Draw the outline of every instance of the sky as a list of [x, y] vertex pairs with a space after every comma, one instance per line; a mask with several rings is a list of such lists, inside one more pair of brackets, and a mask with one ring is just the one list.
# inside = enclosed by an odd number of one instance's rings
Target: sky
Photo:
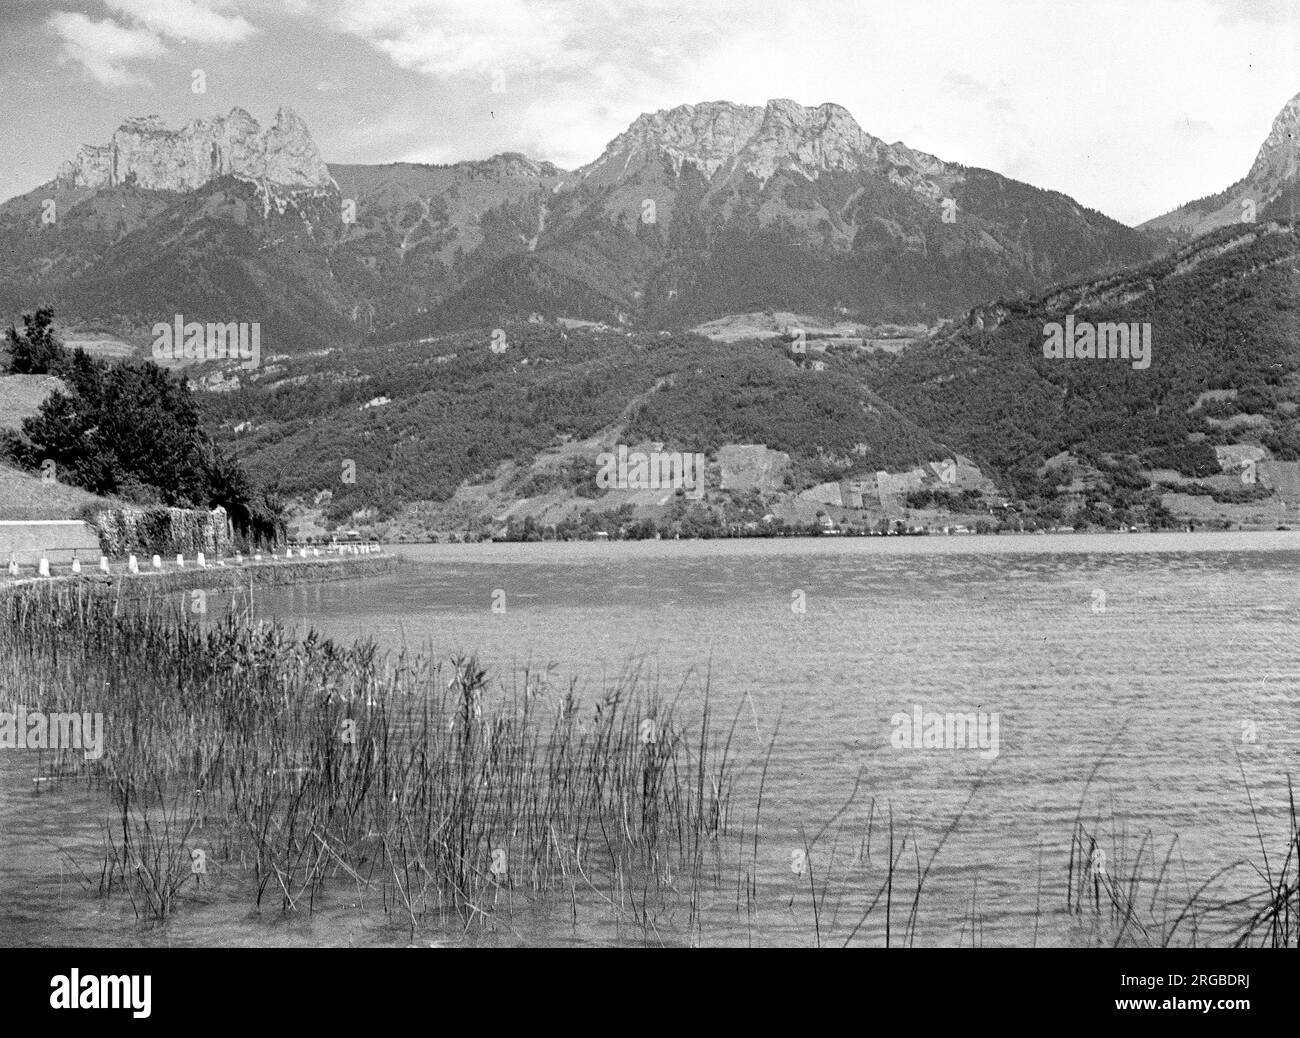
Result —
[[1246, 174], [1279, 109], [1300, 91], [1300, 0], [549, 0], [0, 0], [0, 33], [8, 58], [0, 71], [0, 199], [39, 187], [84, 143], [106, 143], [124, 118], [157, 113], [169, 126], [242, 107], [267, 124], [283, 104], [304, 117], [327, 163], [453, 162], [512, 150], [571, 169], [592, 161], [638, 114], [701, 101], [839, 103], [874, 136], [1069, 194], [1085, 205], [1132, 225], [1227, 187]]

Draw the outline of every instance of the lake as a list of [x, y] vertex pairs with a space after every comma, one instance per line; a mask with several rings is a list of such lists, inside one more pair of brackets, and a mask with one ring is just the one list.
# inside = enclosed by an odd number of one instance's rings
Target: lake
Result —
[[[905, 929], [918, 872], [927, 869], [911, 938], [918, 945], [1049, 945], [1108, 942], [1105, 915], [1064, 911], [1076, 815], [1098, 842], [1086, 867], [1120, 887], [1136, 872], [1142, 911], [1156, 920], [1226, 865], [1286, 851], [1288, 774], [1300, 771], [1300, 533], [1091, 535], [444, 545], [403, 547], [412, 565], [390, 578], [259, 590], [256, 610], [336, 639], [374, 638], [385, 648], [475, 654], [502, 688], [519, 688], [524, 667], [592, 702], [629, 675], [677, 695], [681, 717], [698, 717], [705, 694], [745, 764], [739, 804], [763, 786], [757, 913], [735, 912], [721, 893], [709, 906], [703, 943], [842, 944], [888, 873], [890, 814], [904, 890], [893, 889], [893, 941]], [[1, 863], [7, 905], [23, 904], [5, 941], [74, 942], [393, 943], [393, 935], [338, 906], [306, 922], [269, 925], [211, 904], [174, 918], [163, 933], [133, 934], [128, 915], [72, 892], [49, 846], [91, 841], [100, 799], [80, 791], [35, 796], [15, 754], [0, 755], [0, 825], [15, 836]], [[621, 926], [582, 925], [540, 911], [492, 939], [516, 943], [640, 940]], [[1210, 891], [1225, 898], [1258, 890], [1260, 880], [1243, 867], [1215, 881]], [[857, 935], [883, 944], [883, 921], [877, 911]], [[951, 713], [980, 722], [962, 746], [962, 719]], [[1199, 940], [1217, 933], [1210, 917]]]

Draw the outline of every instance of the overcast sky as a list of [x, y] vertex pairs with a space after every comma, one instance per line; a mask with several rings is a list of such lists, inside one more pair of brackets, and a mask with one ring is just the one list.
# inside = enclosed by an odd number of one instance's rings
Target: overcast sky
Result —
[[[0, 70], [0, 199], [41, 185], [83, 143], [105, 143], [124, 117], [155, 113], [172, 125], [241, 106], [266, 123], [283, 104], [302, 114], [328, 162], [453, 161], [513, 150], [569, 168], [591, 161], [638, 113], [720, 98], [754, 105], [782, 96], [810, 105], [833, 100], [849, 109], [866, 132], [1071, 195], [1084, 204], [1132, 224], [1226, 187], [1246, 173], [1278, 110], [1300, 90], [1300, 0], [627, 0], [0, 0], [0, 27], [7, 58]], [[206, 93], [193, 92], [195, 69], [203, 70]]]

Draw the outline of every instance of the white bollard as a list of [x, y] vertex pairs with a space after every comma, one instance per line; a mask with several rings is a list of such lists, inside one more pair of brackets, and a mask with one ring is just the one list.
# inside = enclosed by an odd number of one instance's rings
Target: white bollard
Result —
[[108, 574], [110, 571], [108, 557], [101, 555], [99, 566], [99, 570], [103, 573]]
[[290, 560], [293, 556], [293, 551], [292, 547], [288, 547], [286, 551], [285, 558]]
[[254, 556], [254, 561], [260, 563], [262, 560], [262, 554], [258, 551]]
[[38, 568], [38, 575], [42, 577], [49, 577], [50, 573], [49, 562], [47, 558], [43, 556], [40, 560]]
[[242, 553], [237, 552], [235, 556], [235, 564], [243, 566], [243, 560]]
[[176, 557], [176, 564], [178, 568], [184, 568], [185, 564], [183, 554], [178, 553]]
[[314, 557], [319, 557], [321, 553], [318, 548], [313, 548], [312, 551]]
[[81, 574], [81, 564], [79, 559], [74, 556], [71, 566], [73, 574]]
[[132, 574], [139, 574], [139, 569], [138, 560], [135, 554], [129, 554], [128, 559], [128, 572]]
[[204, 552], [197, 552], [196, 563], [199, 568], [206, 568], [207, 565]]
[[11, 558], [8, 567], [8, 572], [11, 577], [15, 577], [19, 576], [19, 566], [15, 559]]
[[154, 554], [152, 557], [152, 565], [155, 570], [162, 570], [162, 563], [160, 555]]

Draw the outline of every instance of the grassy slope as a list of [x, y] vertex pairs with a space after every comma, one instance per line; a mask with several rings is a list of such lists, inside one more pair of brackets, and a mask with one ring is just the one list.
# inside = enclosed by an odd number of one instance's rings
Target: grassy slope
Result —
[[78, 488], [58, 483], [45, 483], [38, 477], [4, 465], [0, 465], [0, 520], [51, 520], [80, 518], [82, 510], [88, 506], [103, 509], [123, 507], [125, 503], [99, 497]]

